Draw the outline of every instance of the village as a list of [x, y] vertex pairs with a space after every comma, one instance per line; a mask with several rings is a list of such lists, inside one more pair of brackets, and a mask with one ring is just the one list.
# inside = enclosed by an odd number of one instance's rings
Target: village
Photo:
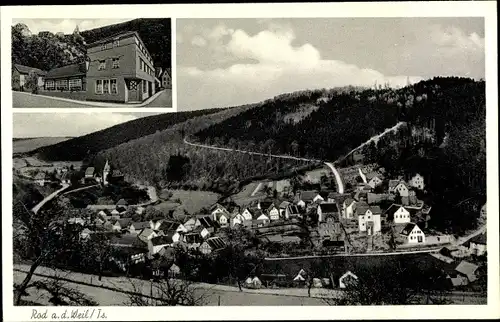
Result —
[[[66, 218], [69, 223], [82, 224], [81, 242], [106, 236], [110, 247], [115, 249], [109, 258], [123, 274], [129, 274], [132, 266], [145, 265], [156, 278], [179, 275], [180, 269], [173, 259], [175, 250], [179, 247], [190, 253], [214, 256], [229, 244], [239, 243], [234, 239], [235, 233], [245, 232], [254, 237], [254, 245], [245, 245], [245, 252], [263, 252], [267, 258], [282, 258], [316, 256], [361, 256], [426, 252], [443, 264], [451, 287], [464, 287], [485, 275], [486, 235], [485, 231], [462, 243], [454, 236], [430, 230], [427, 225], [433, 214], [431, 205], [425, 204], [425, 178], [418, 173], [408, 179], [384, 177], [384, 171], [372, 165], [341, 170], [346, 190], [341, 194], [336, 191], [333, 178], [323, 171], [318, 184], [303, 177], [277, 181], [264, 181], [252, 186], [251, 198], [226, 198], [192, 214], [176, 215], [160, 211], [153, 206], [163, 202], [153, 187], [137, 187], [130, 193], [142, 194], [142, 198], [122, 197], [118, 191], [113, 202], [77, 205], [82, 215]], [[65, 196], [76, 195], [92, 189], [107, 189], [111, 187], [128, 186], [123, 174], [107, 161], [102, 169], [90, 166], [79, 172], [65, 166], [50, 173], [41, 171], [32, 178], [38, 186], [59, 183], [66, 187]], [[296, 267], [297, 272], [272, 273], [264, 267], [258, 275], [255, 271], [246, 278], [245, 287], [252, 288], [305, 285], [312, 273], [306, 267]], [[347, 269], [335, 277], [315, 276], [309, 281], [314, 288], [345, 288], [346, 281], [357, 277], [354, 269]]]

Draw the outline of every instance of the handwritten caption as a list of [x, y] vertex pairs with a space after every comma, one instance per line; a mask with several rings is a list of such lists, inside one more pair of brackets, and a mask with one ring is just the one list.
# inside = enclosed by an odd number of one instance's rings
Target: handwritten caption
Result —
[[89, 321], [87, 320], [97, 319], [102, 320], [108, 318], [105, 312], [101, 309], [77, 309], [65, 310], [61, 313], [50, 312], [49, 309], [44, 309], [40, 310], [36, 309], [32, 309], [31, 320], [45, 320], [49, 319], [54, 320], [63, 320], [68, 319]]

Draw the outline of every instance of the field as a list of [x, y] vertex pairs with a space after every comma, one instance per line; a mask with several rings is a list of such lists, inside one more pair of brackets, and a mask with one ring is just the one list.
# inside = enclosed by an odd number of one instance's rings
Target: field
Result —
[[13, 157], [13, 167], [20, 175], [30, 177], [35, 173], [40, 171], [44, 171], [51, 172], [58, 168], [68, 167], [72, 166], [76, 169], [80, 169], [82, 162], [80, 161], [68, 162], [62, 161], [52, 162], [48, 163], [40, 160], [34, 157], [25, 157], [21, 158], [17, 157]]
[[13, 153], [25, 153], [36, 149], [45, 146], [53, 145], [66, 140], [70, 139], [70, 137], [38, 137], [40, 138], [18, 139], [13, 139]]
[[[154, 207], [160, 210], [165, 211], [176, 209], [176, 213], [186, 211], [190, 214], [194, 214], [198, 212], [203, 208], [210, 208], [210, 206], [217, 202], [220, 196], [216, 193], [207, 191], [199, 191], [177, 190], [166, 190], [172, 193], [172, 195], [169, 199], [169, 201], [163, 202]], [[160, 194], [160, 198], [164, 197], [167, 191], [163, 190]]]

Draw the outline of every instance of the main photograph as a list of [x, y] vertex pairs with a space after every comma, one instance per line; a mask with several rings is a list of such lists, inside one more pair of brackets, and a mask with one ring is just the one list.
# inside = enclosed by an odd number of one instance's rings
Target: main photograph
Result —
[[177, 19], [177, 98], [179, 112], [164, 114], [119, 113], [66, 114], [14, 113], [14, 295], [16, 304], [69, 305], [314, 305], [487, 304], [485, 95], [484, 66], [484, 20], [476, 18], [329, 19]]

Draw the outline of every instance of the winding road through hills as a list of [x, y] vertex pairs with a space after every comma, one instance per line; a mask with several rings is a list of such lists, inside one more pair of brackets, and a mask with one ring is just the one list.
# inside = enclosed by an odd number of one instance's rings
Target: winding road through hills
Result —
[[326, 162], [322, 160], [305, 158], [296, 157], [288, 155], [279, 155], [262, 153], [243, 150], [238, 149], [224, 148], [207, 145], [189, 142], [185, 137], [184, 139], [184, 143], [191, 146], [216, 150], [231, 152], [236, 152], [245, 154], [262, 156], [276, 158], [293, 160], [309, 162], [320, 162], [325, 163], [328, 167], [333, 172], [336, 179], [338, 192], [340, 193], [344, 193], [344, 184], [342, 179], [339, 173], [332, 162]]
[[35, 214], [48, 202], [56, 197], [63, 191], [67, 189], [70, 185], [68, 184], [63, 184], [61, 188], [52, 193], [46, 197], [39, 203], [34, 207], [33, 206], [32, 210]]

